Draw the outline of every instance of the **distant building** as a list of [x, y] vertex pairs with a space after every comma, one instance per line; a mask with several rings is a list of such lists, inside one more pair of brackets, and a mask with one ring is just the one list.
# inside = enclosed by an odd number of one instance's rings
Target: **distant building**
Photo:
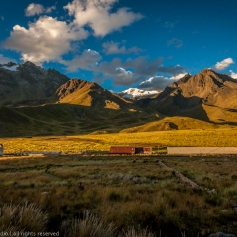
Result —
[[152, 152], [152, 148], [150, 147], [143, 147], [127, 146], [111, 146], [110, 149], [109, 153], [112, 154], [131, 154], [129, 155], [138, 154], [151, 154]]
[[135, 147], [133, 146], [111, 146], [110, 149], [109, 153], [112, 154], [135, 154]]
[[152, 147], [135, 147], [135, 154], [152, 154]]
[[3, 144], [0, 144], [0, 156], [3, 156], [4, 151]]
[[221, 154], [225, 155], [230, 154], [234, 155], [235, 153], [237, 156], [237, 147], [167, 147], [167, 154], [170, 155], [210, 155], [221, 155]]

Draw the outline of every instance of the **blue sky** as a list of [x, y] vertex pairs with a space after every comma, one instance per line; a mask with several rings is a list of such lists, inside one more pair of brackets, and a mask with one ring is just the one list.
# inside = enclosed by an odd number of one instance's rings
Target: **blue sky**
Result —
[[71, 78], [79, 78], [96, 82], [107, 89], [117, 92], [132, 87], [150, 90], [154, 89], [161, 90], [187, 73], [194, 75], [205, 68], [211, 68], [220, 73], [226, 73], [237, 79], [237, 51], [236, 47], [237, 37], [236, 29], [237, 21], [237, 16], [236, 12], [237, 4], [236, 0], [201, 0], [197, 1], [183, 0], [68, 0], [40, 0], [29, 1], [10, 0], [0, 2], [0, 27], [1, 31], [0, 38], [1, 45], [0, 50], [0, 65], [12, 60], [19, 63], [26, 61], [30, 61], [45, 68], [54, 68]]

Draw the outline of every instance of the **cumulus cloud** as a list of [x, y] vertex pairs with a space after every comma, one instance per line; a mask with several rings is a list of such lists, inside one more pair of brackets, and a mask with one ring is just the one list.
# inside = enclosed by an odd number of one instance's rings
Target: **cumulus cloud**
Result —
[[27, 16], [32, 16], [37, 15], [43, 13], [44, 9], [43, 5], [39, 4], [35, 4], [33, 3], [29, 5], [25, 10], [26, 17]]
[[[60, 62], [65, 54], [66, 54], [77, 48], [80, 40], [86, 39], [89, 35], [88, 26], [92, 28], [95, 36], [103, 36], [113, 31], [121, 29], [123, 26], [127, 26], [143, 17], [140, 13], [133, 13], [129, 8], [120, 8], [116, 11], [114, 11], [113, 6], [119, 0], [74, 0], [64, 7], [73, 18], [71, 21], [65, 21], [47, 16], [42, 16], [34, 22], [29, 23], [28, 27], [23, 27], [19, 25], [14, 26], [9, 38], [7, 38], [3, 44], [4, 48], [15, 50], [21, 53], [21, 59], [25, 61], [29, 60], [39, 65], [44, 62], [53, 61]], [[32, 16], [50, 12], [57, 8], [54, 6], [47, 8], [40, 4], [31, 3], [25, 11], [27, 16]], [[122, 47], [117, 49], [123, 53], [138, 53], [141, 49], [134, 47], [128, 49]], [[73, 69], [77, 66], [73, 66], [67, 65], [71, 71]], [[72, 61], [72, 65], [78, 60], [78, 57]]]
[[177, 81], [176, 79], [172, 79], [167, 77], [161, 76], [154, 76], [156, 77], [152, 77], [147, 80], [143, 81], [138, 87], [139, 89], [148, 90], [162, 90], [166, 87], [170, 85], [172, 83]]
[[113, 81], [114, 84], [117, 85], [122, 85], [129, 86], [135, 83], [140, 81], [141, 79], [141, 77], [128, 70], [123, 69], [125, 68], [120, 67], [115, 69], [115, 73], [112, 75], [114, 80]]
[[170, 79], [178, 80], [184, 77], [187, 73], [185, 72], [186, 73], [182, 73], [172, 76]]
[[122, 46], [119, 42], [109, 41], [111, 42], [107, 42], [103, 43], [102, 48], [103, 46], [103, 51], [106, 55], [115, 54], [130, 54], [132, 53], [137, 54], [143, 51], [143, 50], [135, 46], [127, 49], [123, 44]]
[[154, 60], [150, 61], [148, 61], [148, 57], [144, 56], [141, 56], [135, 59], [129, 59], [124, 63], [124, 67], [131, 68], [133, 68], [137, 74], [139, 74], [143, 76], [147, 76], [151, 77], [156, 75], [156, 74], [160, 72], [168, 74], [172, 76], [175, 76], [181, 73], [185, 73], [185, 68], [180, 66], [181, 65], [174, 66], [170, 66], [166, 67], [162, 65], [163, 61], [163, 59], [162, 58], [158, 58]]
[[[96, 80], [112, 79], [114, 84], [130, 86], [135, 83], [144, 82], [149, 78], [155, 78], [150, 81], [155, 82], [158, 78], [156, 74], [161, 72], [167, 74], [172, 77], [169, 81], [174, 80], [184, 73], [185, 69], [179, 65], [167, 67], [163, 65], [163, 59], [159, 58], [152, 60], [145, 56], [141, 56], [134, 59], [130, 58], [123, 62], [120, 58], [114, 58], [111, 62], [102, 61], [102, 57], [98, 52], [88, 49], [77, 55], [71, 60], [65, 60], [64, 57], [67, 53], [74, 51], [78, 46], [79, 41], [85, 39], [89, 36], [89, 28], [91, 28], [95, 36], [104, 36], [109, 33], [129, 25], [143, 17], [140, 13], [133, 13], [130, 9], [126, 8], [113, 9], [114, 4], [119, 0], [74, 0], [64, 7], [72, 18], [72, 21], [65, 21], [47, 16], [42, 16], [33, 22], [29, 23], [27, 28], [17, 25], [14, 26], [9, 38], [7, 38], [3, 44], [5, 48], [15, 50], [21, 53], [22, 60], [27, 61], [31, 61], [39, 65], [44, 62], [53, 61], [59, 62], [66, 66], [66, 70], [72, 72], [81, 69], [93, 72]], [[138, 53], [142, 50], [136, 47], [128, 48], [117, 42], [111, 41], [103, 44], [103, 51], [107, 54], [121, 54]], [[51, 12], [55, 7], [45, 8], [42, 5], [31, 3], [26, 10], [26, 15], [31, 16]], [[180, 44], [177, 41], [176, 45]]]
[[232, 64], [234, 64], [234, 62], [232, 58], [227, 58], [221, 61], [216, 63], [214, 67], [215, 69], [219, 71], [224, 70]]
[[146, 56], [140, 56], [139, 58], [133, 59], [129, 58], [124, 64], [125, 67], [128, 68], [133, 68], [137, 74], [139, 74], [145, 76], [151, 76], [156, 74], [162, 66], [163, 59], [162, 58], [158, 58], [154, 60], [150, 61], [148, 61], [148, 57]]
[[15, 60], [7, 57], [3, 57], [5, 56], [2, 54], [0, 54], [0, 64], [7, 64], [9, 62], [17, 62]]
[[230, 76], [235, 79], [237, 79], [237, 73], [233, 72], [234, 71], [230, 70], [231, 75]]
[[167, 46], [173, 45], [177, 48], [181, 48], [183, 45], [183, 41], [179, 39], [175, 38], [171, 38], [173, 39], [167, 41]]
[[84, 50], [82, 54], [75, 57], [74, 59], [70, 61], [60, 60], [60, 62], [67, 66], [67, 70], [71, 72], [78, 70], [78, 68], [86, 70], [94, 71], [96, 68], [98, 64], [98, 60], [99, 62], [102, 58], [99, 53], [93, 50], [89, 49], [88, 50]]
[[51, 17], [45, 16], [40, 18], [35, 22], [29, 24], [29, 29], [27, 29], [18, 25], [14, 26], [10, 36], [3, 44], [5, 48], [13, 49], [21, 53], [22, 57], [21, 59], [25, 61], [31, 61], [37, 64], [41, 64], [43, 62], [53, 60], [51, 61], [59, 60], [62, 55], [72, 50], [71, 43], [73, 41], [84, 39], [88, 37], [88, 32], [82, 28], [80, 29], [74, 28], [63, 21], [59, 21]]
[[135, 21], [139, 20], [144, 17], [140, 13], [136, 13], [132, 12], [129, 8], [121, 8], [116, 11], [118, 12], [112, 12], [112, 6], [119, 0], [86, 0], [82, 1], [78, 0], [74, 0], [70, 3], [63, 8], [68, 10], [70, 16], [74, 16], [74, 24], [76, 24], [80, 27], [87, 25], [91, 27], [94, 32], [94, 35], [99, 36], [104, 36], [109, 33], [113, 31], [118, 30], [122, 27], [129, 25]]
[[[98, 83], [104, 83], [102, 82], [106, 79], [111, 79], [113, 80], [113, 84], [116, 85], [130, 86], [135, 83], [143, 80], [144, 78], [137, 74], [136, 74], [129, 70], [122, 67], [116, 67], [118, 68], [110, 67], [110, 66], [108, 63], [102, 62], [98, 68], [96, 69], [98, 70], [96, 76], [95, 74], [94, 81], [96, 81]], [[114, 64], [115, 65], [116, 61], [115, 59]], [[109, 67], [106, 67], [106, 65], [109, 66]]]
[[147, 57], [139, 57], [135, 59], [129, 59], [124, 62], [118, 58], [114, 58], [111, 62], [101, 61], [97, 66], [92, 68], [96, 74], [95, 78], [100, 78], [101, 83], [101, 73], [104, 79], [113, 79], [114, 84], [119, 85], [131, 86], [135, 83], [145, 81], [149, 77], [156, 77], [156, 74], [160, 72], [165, 73], [171, 76], [170, 81], [165, 81], [165, 85], [167, 85], [173, 81], [175, 81], [181, 77], [186, 74], [185, 69], [179, 65], [175, 66], [169, 66], [167, 67], [162, 65], [162, 59], [160, 58], [150, 61], [149, 62]]
[[[157, 89], [160, 89], [176, 80], [180, 78], [186, 74], [185, 68], [178, 65], [165, 67], [167, 66], [162, 65], [163, 59], [159, 58], [149, 61], [148, 58], [149, 57], [141, 56], [134, 59], [129, 58], [127, 61], [123, 61], [119, 58], [115, 58], [111, 61], [107, 62], [102, 60], [102, 56], [97, 52], [93, 50], [89, 49], [84, 51], [81, 55], [77, 55], [73, 60], [67, 60], [59, 59], [59, 62], [65, 65], [67, 71], [72, 72], [76, 71], [81, 69], [90, 71], [94, 73], [94, 80], [98, 83], [103, 83], [104, 80], [109, 79], [113, 79], [113, 84], [118, 85], [130, 86], [136, 83], [142, 82], [146, 81], [148, 77], [154, 77], [153, 83], [159, 78], [166, 78], [156, 76], [157, 73], [163, 73], [167, 74], [172, 77], [167, 80], [163, 81], [159, 80], [160, 84]], [[146, 84], [143, 83], [141, 88], [145, 87]], [[151, 87], [154, 85], [148, 85]]]
[[39, 15], [45, 13], [49, 13], [56, 9], [56, 7], [54, 6], [46, 8], [44, 8], [44, 6], [40, 4], [31, 3], [25, 10], [25, 14], [26, 16], [30, 16]]

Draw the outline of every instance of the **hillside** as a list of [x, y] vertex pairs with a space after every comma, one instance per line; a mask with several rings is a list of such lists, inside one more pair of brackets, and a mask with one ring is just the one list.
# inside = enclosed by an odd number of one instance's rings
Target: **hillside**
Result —
[[159, 120], [158, 121], [150, 122], [146, 124], [129, 128], [124, 129], [119, 132], [125, 133], [144, 132], [162, 131], [175, 130], [185, 130], [202, 128], [203, 129], [215, 129], [219, 127], [219, 125], [217, 125], [207, 122], [196, 119], [191, 118], [174, 116], [175, 117], [166, 117]]
[[84, 106], [69, 104], [49, 104], [42, 106], [33, 106], [35, 107], [28, 106], [16, 108], [0, 107], [0, 137], [17, 136], [31, 136], [54, 135], [59, 135], [86, 134], [94, 132], [101, 133], [105, 133], [118, 132], [122, 129], [130, 127], [131, 124], [136, 125], [144, 124], [144, 121], [152, 121], [156, 117], [143, 112], [137, 112], [109, 109], [105, 108], [101, 110], [95, 110], [88, 106]]

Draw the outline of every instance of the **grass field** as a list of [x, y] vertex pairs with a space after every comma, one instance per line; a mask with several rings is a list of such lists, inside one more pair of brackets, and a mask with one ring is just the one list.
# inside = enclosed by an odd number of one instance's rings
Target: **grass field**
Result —
[[130, 133], [99, 134], [84, 135], [78, 136], [64, 136], [20, 138], [0, 138], [0, 142], [4, 145], [5, 153], [31, 151], [59, 151], [72, 153], [76, 153], [87, 150], [104, 151], [109, 151], [110, 145], [128, 145], [167, 146], [232, 146], [237, 147], [237, 128], [220, 128], [218, 129], [209, 129], [203, 130], [199, 129], [187, 130], [158, 131], [154, 132]]
[[[150, 237], [156, 236], [163, 237], [172, 237], [185, 236], [190, 237], [207, 236], [212, 232], [222, 231], [237, 234], [237, 221], [229, 203], [230, 199], [237, 200], [237, 188], [236, 181], [237, 157], [166, 157], [158, 156], [154, 157], [134, 156], [85, 156], [72, 154], [87, 150], [96, 151], [108, 151], [111, 145], [129, 145], [170, 146], [237, 146], [237, 128], [220, 128], [218, 129], [205, 129], [161, 131], [137, 133], [95, 134], [76, 136], [59, 136], [16, 138], [1, 138], [0, 142], [4, 145], [4, 153], [31, 151], [61, 151], [68, 154], [61, 156], [7, 159], [7, 157], [0, 158], [0, 205], [4, 209], [6, 204], [32, 203], [34, 212], [34, 205], [39, 206], [43, 212], [48, 214], [49, 222], [44, 228], [49, 231], [58, 231], [65, 232], [65, 223], [78, 224], [73, 218], [80, 218], [85, 211], [90, 211], [86, 215], [94, 220], [94, 215], [98, 215], [105, 225], [117, 231], [110, 235], [104, 235], [116, 237], [135, 236]], [[179, 182], [172, 169], [178, 170], [187, 177], [199, 185], [215, 191], [212, 195], [196, 190]], [[126, 234], [142, 228], [141, 235]], [[87, 237], [91, 235], [79, 235], [69, 234], [63, 237], [74, 237], [79, 236]], [[2, 227], [3, 220], [8, 220], [0, 214], [0, 230]], [[165, 163], [171, 170], [161, 166], [159, 161]], [[69, 233], [77, 227], [69, 227]], [[28, 226], [24, 223], [23, 227], [26, 231]], [[150, 231], [155, 235], [148, 235]], [[37, 208], [36, 213], [41, 214]]]
[[[237, 163], [237, 158], [215, 157], [196, 158], [140, 157], [123, 156], [103, 157], [88, 157], [78, 155], [54, 156], [53, 157], [24, 159], [0, 160], [0, 206], [11, 203], [16, 204], [27, 202], [41, 207], [42, 211], [48, 213], [49, 221], [46, 227], [46, 231], [62, 231], [62, 222], [82, 215], [83, 211], [88, 210], [104, 218], [109, 226], [110, 222], [117, 231], [113, 236], [118, 236], [122, 231], [132, 227], [136, 229], [146, 229], [160, 237], [170, 237], [187, 236], [191, 237], [206, 236], [212, 232], [220, 231], [232, 233], [237, 233], [236, 219], [229, 203], [229, 199], [237, 199], [236, 173]], [[184, 185], [177, 180], [173, 172], [159, 165], [160, 160], [171, 168], [178, 170], [197, 183], [211, 189], [217, 190], [212, 196]], [[139, 236], [137, 235], [125, 235], [129, 236]], [[144, 237], [149, 235], [138, 235]]]

